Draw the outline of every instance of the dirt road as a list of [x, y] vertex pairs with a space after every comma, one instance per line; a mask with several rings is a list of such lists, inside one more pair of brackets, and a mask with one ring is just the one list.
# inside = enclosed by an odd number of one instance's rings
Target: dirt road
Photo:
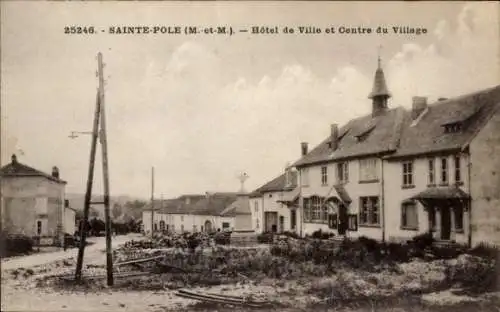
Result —
[[[23, 268], [29, 268], [34, 266], [47, 264], [55, 261], [77, 257], [78, 252], [78, 248], [71, 249], [39, 254], [34, 254], [27, 256], [21, 256], [12, 258], [2, 259], [1, 266], [2, 271]], [[85, 257], [84, 262], [86, 263], [95, 261], [102, 258], [102, 263], [104, 263], [104, 255], [102, 252], [105, 248], [105, 237], [92, 237], [87, 240], [93, 244], [85, 248]], [[143, 236], [137, 234], [126, 235], [113, 237], [112, 246], [114, 248], [132, 239], [137, 239]]]

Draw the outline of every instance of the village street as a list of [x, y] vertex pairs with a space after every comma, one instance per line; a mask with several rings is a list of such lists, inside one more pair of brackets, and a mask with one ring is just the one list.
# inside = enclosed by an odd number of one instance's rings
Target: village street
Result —
[[[27, 256], [21, 256], [2, 259], [1, 266], [2, 271], [23, 268], [28, 268], [48, 264], [55, 261], [66, 259], [74, 257], [76, 259], [78, 252], [78, 247], [70, 249], [44, 253], [34, 254]], [[85, 263], [93, 263], [100, 260], [104, 261], [105, 239], [105, 237], [90, 237], [86, 241], [93, 243], [85, 248]], [[139, 235], [130, 234], [129, 235], [125, 235], [113, 237], [112, 244], [114, 248], [118, 247], [121, 244], [138, 236]]]

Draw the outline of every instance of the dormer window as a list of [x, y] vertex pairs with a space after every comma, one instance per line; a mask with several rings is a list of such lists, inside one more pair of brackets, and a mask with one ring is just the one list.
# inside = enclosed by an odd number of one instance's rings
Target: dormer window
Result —
[[443, 125], [444, 129], [444, 133], [456, 133], [462, 131], [463, 125], [463, 123], [461, 122], [454, 122], [456, 123], [452, 123]]
[[375, 126], [373, 126], [371, 127], [357, 135], [356, 136], [357, 142], [360, 142], [365, 141], [372, 131], [374, 130]]

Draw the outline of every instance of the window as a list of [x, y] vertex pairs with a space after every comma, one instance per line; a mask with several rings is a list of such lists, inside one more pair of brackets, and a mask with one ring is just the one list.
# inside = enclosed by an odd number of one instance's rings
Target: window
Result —
[[303, 168], [301, 171], [302, 175], [302, 179], [301, 180], [302, 186], [308, 186], [309, 184], [309, 168]]
[[222, 224], [222, 228], [225, 229], [229, 228], [230, 227], [230, 223], [228, 222], [223, 222]]
[[320, 198], [318, 197], [312, 197], [311, 200], [312, 201], [311, 206], [312, 211], [311, 216], [312, 221], [317, 221], [321, 219], [321, 210], [320, 212], [321, 205]]
[[338, 183], [344, 183], [348, 182], [348, 178], [349, 174], [348, 169], [348, 162], [344, 162], [342, 163], [338, 163], [337, 166], [337, 179]]
[[311, 200], [308, 198], [304, 198], [303, 209], [304, 207], [304, 221], [309, 222], [311, 219]]
[[401, 227], [404, 229], [418, 230], [418, 213], [417, 206], [415, 202], [408, 202], [402, 204], [401, 217]]
[[454, 159], [455, 173], [455, 183], [459, 184], [462, 182], [461, 179], [461, 170], [460, 157], [459, 155], [455, 155]]
[[[255, 220], [256, 228], [258, 229], [260, 227], [259, 220], [257, 217]], [[202, 230], [203, 232], [203, 229]]]
[[42, 221], [38, 220], [40, 221], [37, 221], [37, 234], [40, 235], [41, 235], [42, 231]]
[[354, 214], [348, 216], [348, 230], [351, 231], [357, 231], [358, 216]]
[[376, 158], [373, 158], [369, 159], [363, 159], [359, 161], [359, 180], [362, 181], [373, 181], [378, 179], [377, 168], [377, 160]]
[[379, 197], [360, 197], [360, 206], [359, 221], [361, 225], [379, 225]]
[[434, 159], [428, 159], [428, 184], [430, 185], [434, 185], [435, 183], [435, 168]]
[[461, 232], [459, 231], [463, 231], [463, 209], [460, 207], [456, 207], [454, 210], [455, 226], [455, 230]]
[[448, 184], [448, 165], [447, 158], [442, 158], [441, 161], [441, 184]]
[[193, 233], [196, 233], [197, 231], [197, 225], [193, 225]]
[[461, 131], [462, 129], [462, 122], [455, 122], [457, 123], [453, 123], [444, 125], [444, 132], [447, 133], [456, 133]]
[[327, 166], [323, 166], [322, 168], [321, 166], [321, 184], [323, 185], [327, 185], [328, 183], [328, 170]]
[[324, 205], [324, 198], [316, 196], [312, 196], [311, 198], [304, 198], [304, 222], [324, 223], [328, 223], [328, 209], [327, 205]]
[[184, 225], [181, 225], [181, 231], [183, 234], [184, 230]]
[[403, 162], [403, 187], [406, 187], [413, 186], [413, 162], [411, 161], [405, 161], [407, 162]]
[[184, 216], [182, 214], [181, 216], [180, 219], [181, 217], [181, 222], [185, 221], [184, 220]]
[[160, 225], [160, 229], [161, 231], [165, 230], [165, 221], [161, 220], [159, 223]]
[[254, 206], [254, 211], [257, 212], [258, 212], [259, 208], [258, 203], [258, 201], [255, 201]]

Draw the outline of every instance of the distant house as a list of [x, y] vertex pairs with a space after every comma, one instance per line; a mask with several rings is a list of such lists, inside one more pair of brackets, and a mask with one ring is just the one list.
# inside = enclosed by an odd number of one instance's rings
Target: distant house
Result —
[[284, 173], [255, 190], [250, 195], [250, 207], [252, 215], [252, 228], [256, 233], [271, 232], [298, 231], [298, 210], [299, 189], [297, 186], [297, 172], [292, 170], [292, 168], [287, 167]]
[[41, 237], [47, 243], [61, 244], [64, 233], [74, 234], [75, 212], [69, 206], [65, 198], [65, 191], [66, 181], [60, 179], [58, 167], [53, 167], [52, 174], [48, 174], [18, 162], [16, 155], [12, 155], [11, 163], [0, 169], [1, 185], [1, 205], [2, 229], [11, 234], [22, 234], [34, 237]]
[[340, 128], [335, 124], [331, 125], [331, 135], [309, 152], [306, 143], [302, 143], [302, 157], [293, 165], [299, 170], [299, 209], [302, 214], [300, 232], [303, 236], [319, 229], [332, 232], [337, 235], [354, 237], [365, 236], [380, 240], [406, 240], [416, 235], [431, 231], [437, 240], [477, 245], [480, 241], [500, 245], [500, 123], [500, 86], [450, 99], [441, 99], [430, 105], [425, 97], [413, 97], [412, 110], [407, 110], [402, 107], [388, 108], [388, 100], [390, 96], [380, 62], [375, 75], [373, 89], [369, 96], [372, 101], [372, 112], [368, 115], [353, 119]]
[[[250, 219], [250, 213], [245, 214], [245, 208], [249, 206], [244, 200], [248, 201], [248, 197], [244, 194], [230, 193], [208, 193], [205, 195], [184, 195], [174, 199], [161, 200], [155, 201], [154, 210], [154, 231], [166, 231], [179, 233], [190, 232], [208, 232], [220, 230], [235, 230], [236, 220], [238, 220], [238, 227], [245, 228], [250, 221], [245, 221], [245, 215]], [[145, 233], [151, 233], [151, 203], [143, 209], [143, 228]]]

